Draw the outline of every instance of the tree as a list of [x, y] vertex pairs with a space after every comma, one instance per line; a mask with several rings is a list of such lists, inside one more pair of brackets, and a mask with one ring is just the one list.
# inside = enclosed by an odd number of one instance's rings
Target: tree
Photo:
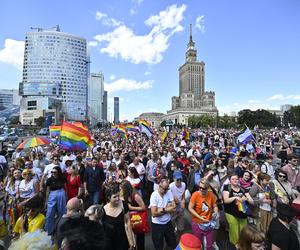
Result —
[[166, 121], [164, 119], [160, 124], [161, 127], [166, 127]]
[[12, 116], [9, 120], [9, 121], [11, 125], [15, 125], [19, 124], [19, 116]]
[[45, 118], [41, 116], [35, 119], [35, 124], [39, 127], [43, 127], [44, 126]]
[[290, 110], [284, 112], [283, 121], [284, 125], [287, 126], [295, 126], [300, 127], [300, 105], [298, 105], [290, 108]]

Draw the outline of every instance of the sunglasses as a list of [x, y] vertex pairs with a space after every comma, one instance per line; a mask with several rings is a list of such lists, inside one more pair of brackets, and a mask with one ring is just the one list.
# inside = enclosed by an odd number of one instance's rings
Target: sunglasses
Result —
[[278, 177], [286, 178], [286, 175], [280, 175], [279, 173]]
[[199, 186], [199, 190], [201, 190], [206, 191], [207, 189], [208, 188], [204, 187]]
[[53, 159], [53, 161], [59, 161], [59, 159]]

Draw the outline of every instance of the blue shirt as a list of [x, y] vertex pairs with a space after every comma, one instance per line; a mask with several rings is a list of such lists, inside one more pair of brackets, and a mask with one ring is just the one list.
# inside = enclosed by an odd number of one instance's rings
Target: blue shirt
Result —
[[198, 170], [198, 172], [195, 172], [194, 181], [194, 186], [198, 186], [199, 183], [201, 178], [201, 174]]

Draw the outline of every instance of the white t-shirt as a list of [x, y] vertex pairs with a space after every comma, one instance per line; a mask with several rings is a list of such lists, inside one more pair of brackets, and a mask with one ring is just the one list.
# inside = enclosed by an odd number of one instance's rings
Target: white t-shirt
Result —
[[183, 181], [181, 184], [181, 186], [177, 187], [175, 183], [176, 182], [172, 182], [169, 186], [174, 198], [176, 198], [181, 202], [183, 194], [185, 193], [186, 185]]
[[[172, 202], [174, 199], [171, 191], [169, 189], [168, 191], [162, 198], [160, 195], [158, 191], [154, 191], [151, 195], [150, 200], [150, 207], [154, 207], [154, 206], [158, 208], [166, 208], [168, 204]], [[171, 216], [170, 213], [167, 213], [163, 215], [158, 217], [153, 217], [152, 215], [152, 222], [156, 224], [166, 224], [171, 220]]]

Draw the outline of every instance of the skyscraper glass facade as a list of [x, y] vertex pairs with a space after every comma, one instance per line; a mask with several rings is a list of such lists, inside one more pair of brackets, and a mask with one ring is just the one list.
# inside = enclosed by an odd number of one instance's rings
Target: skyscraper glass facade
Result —
[[87, 44], [85, 39], [61, 32], [59, 30], [51, 31], [40, 29], [36, 31], [26, 33], [23, 72], [23, 77], [19, 87], [19, 94], [25, 98], [29, 96], [48, 96], [61, 100], [62, 104], [62, 111], [68, 120], [77, 120], [82, 121], [86, 119], [87, 113], [87, 89], [89, 66], [89, 61], [87, 55]]

